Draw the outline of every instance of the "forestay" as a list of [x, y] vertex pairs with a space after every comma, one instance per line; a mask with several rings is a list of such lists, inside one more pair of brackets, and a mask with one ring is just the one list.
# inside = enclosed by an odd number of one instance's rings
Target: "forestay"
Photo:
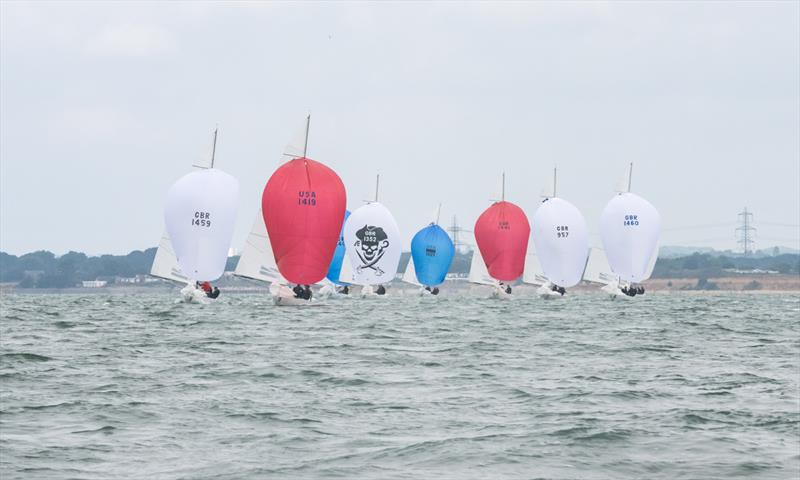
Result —
[[577, 208], [569, 202], [560, 198], [554, 197], [545, 200], [536, 211], [533, 218], [533, 238], [539, 261], [546, 278], [551, 282], [562, 287], [570, 287], [580, 282], [586, 263], [588, 251], [588, 234], [585, 219]]
[[601, 216], [600, 232], [605, 251], [612, 270], [621, 280], [637, 283], [647, 279], [650, 273], [650, 263], [657, 254], [657, 248], [660, 232], [660, 216], [656, 209], [644, 199], [632, 193], [627, 192], [617, 195], [609, 201]]
[[193, 280], [211, 281], [219, 278], [224, 272], [234, 227], [237, 209], [239, 188], [237, 180], [228, 174], [216, 169], [209, 169], [188, 174], [178, 180], [168, 191], [165, 212], [165, 222], [180, 269], [185, 275]]
[[344, 235], [345, 243], [352, 269], [354, 283], [362, 285], [376, 285], [390, 282], [396, 274], [401, 254], [402, 241], [397, 223], [387, 208], [378, 202], [372, 202], [361, 207], [354, 211], [345, 224]]

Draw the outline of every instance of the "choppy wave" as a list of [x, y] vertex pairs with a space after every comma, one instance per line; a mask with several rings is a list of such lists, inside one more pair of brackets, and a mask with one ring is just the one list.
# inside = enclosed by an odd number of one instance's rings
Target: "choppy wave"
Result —
[[550, 303], [522, 297], [508, 303], [457, 295], [432, 300], [397, 296], [378, 301], [345, 300], [312, 309], [276, 308], [261, 295], [231, 295], [205, 307], [176, 304], [174, 295], [158, 294], [153, 297], [112, 295], [2, 295], [0, 311], [8, 313], [0, 323], [0, 478], [364, 478], [797, 478], [800, 474], [800, 344], [797, 315], [800, 297], [783, 295], [649, 296], [622, 304], [585, 294]]

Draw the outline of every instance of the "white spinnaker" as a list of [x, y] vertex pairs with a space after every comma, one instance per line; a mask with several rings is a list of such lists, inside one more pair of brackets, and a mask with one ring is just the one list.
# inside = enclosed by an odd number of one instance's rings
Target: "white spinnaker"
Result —
[[480, 253], [479, 248], [475, 247], [473, 252], [468, 279], [468, 282], [485, 285], [496, 285], [500, 282], [490, 276], [486, 265]]
[[406, 268], [404, 273], [402, 277], [402, 281], [414, 285], [419, 286], [423, 286], [418, 280], [416, 274], [413, 260], [413, 256], [409, 256], [409, 260]]
[[626, 192], [615, 196], [609, 202], [601, 215], [600, 232], [605, 251], [612, 271], [624, 281], [637, 283], [647, 279], [650, 273], [650, 263], [656, 255], [661, 226], [660, 216], [656, 208], [644, 199], [632, 193]]
[[528, 252], [526, 254], [522, 283], [537, 285], [544, 285], [548, 280], [543, 270], [542, 270], [540, 262], [535, 250], [529, 246]]
[[282, 284], [288, 283], [282, 276], [277, 267], [266, 228], [260, 208], [251, 230], [246, 240], [241, 256], [234, 272], [235, 275], [245, 277], [270, 283], [276, 282]]
[[548, 199], [542, 203], [536, 211], [532, 219], [532, 235], [538, 257], [545, 275], [550, 282], [562, 287], [571, 287], [580, 282], [586, 263], [588, 251], [588, 233], [585, 219], [578, 209], [568, 201], [556, 197]]
[[174, 253], [169, 235], [166, 231], [163, 233], [156, 252], [150, 272], [150, 275], [161, 278], [181, 283], [187, 283], [189, 280], [181, 271]]
[[165, 209], [165, 222], [179, 266], [184, 275], [193, 280], [208, 281], [218, 279], [224, 272], [234, 227], [238, 202], [239, 188], [238, 181], [228, 174], [216, 169], [208, 169], [187, 174], [179, 179], [168, 191]]
[[344, 227], [344, 237], [347, 255], [351, 264], [353, 276], [353, 283], [363, 285], [374, 285], [392, 282], [397, 272], [402, 248], [402, 241], [397, 223], [387, 208], [378, 202], [373, 202], [362, 206], [351, 213]]
[[593, 248], [590, 249], [586, 267], [583, 274], [583, 280], [594, 283], [603, 284], [618, 284], [618, 278], [612, 271], [604, 250], [600, 248]]

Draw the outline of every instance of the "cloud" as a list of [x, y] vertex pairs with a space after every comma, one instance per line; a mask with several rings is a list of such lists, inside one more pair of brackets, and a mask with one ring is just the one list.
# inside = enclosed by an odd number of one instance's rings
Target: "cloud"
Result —
[[91, 37], [86, 46], [86, 52], [91, 55], [117, 57], [147, 57], [174, 52], [177, 48], [177, 41], [170, 31], [160, 26], [152, 25], [117, 24], [103, 28], [98, 34]]

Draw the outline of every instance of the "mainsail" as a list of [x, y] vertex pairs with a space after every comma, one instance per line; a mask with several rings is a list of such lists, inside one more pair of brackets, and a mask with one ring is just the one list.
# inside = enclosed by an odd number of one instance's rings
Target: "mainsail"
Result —
[[238, 263], [234, 272], [235, 275], [262, 281], [269, 283], [288, 283], [280, 273], [277, 267], [269, 240], [261, 211], [259, 210], [255, 221], [246, 241]]
[[490, 276], [483, 258], [478, 247], [473, 250], [468, 279], [468, 282], [485, 285], [497, 285], [498, 281]]
[[190, 280], [181, 272], [169, 236], [166, 231], [164, 231], [158, 246], [150, 272], [150, 275], [161, 278], [181, 283], [185, 283]]
[[413, 256], [410, 256], [405, 271], [402, 277], [402, 281], [410, 284], [418, 286], [422, 286], [422, 284], [418, 281], [413, 259]]
[[604, 250], [600, 248], [593, 248], [590, 249], [586, 266], [583, 275], [583, 280], [593, 283], [602, 284], [617, 284], [618, 278], [612, 271]]
[[538, 257], [535, 250], [531, 248], [529, 248], [526, 256], [523, 277], [523, 283], [535, 285], [544, 285], [548, 280], [542, 268]]

